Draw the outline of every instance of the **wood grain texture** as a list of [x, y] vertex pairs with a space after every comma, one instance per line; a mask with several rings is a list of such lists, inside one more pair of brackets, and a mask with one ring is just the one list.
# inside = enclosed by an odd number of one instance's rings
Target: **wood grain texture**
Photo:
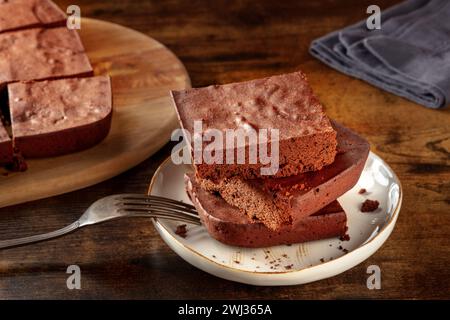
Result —
[[176, 56], [160, 43], [139, 32], [112, 23], [90, 19], [83, 19], [80, 35], [96, 74], [107, 74], [111, 76], [113, 96], [113, 115], [111, 129], [107, 137], [99, 144], [84, 151], [58, 157], [27, 160], [28, 168], [27, 172], [0, 174], [0, 207], [56, 195], [85, 187], [110, 178], [138, 164], [158, 150], [169, 141], [172, 130], [178, 126], [176, 114], [168, 93], [170, 89], [182, 89], [190, 86], [190, 80], [183, 65]]
[[[93, 1], [79, 0], [83, 15], [116, 22], [138, 30], [162, 42], [177, 54], [186, 66], [194, 87], [249, 79], [301, 69], [307, 73], [314, 88], [324, 103], [330, 116], [367, 137], [374, 151], [389, 163], [401, 179], [404, 189], [404, 199], [398, 222], [390, 238], [377, 253], [360, 265], [336, 277], [301, 286], [283, 287], [253, 287], [218, 279], [192, 267], [177, 256], [161, 241], [150, 222], [143, 220], [113, 222], [85, 229], [61, 239], [26, 247], [0, 251], [0, 298], [236, 298], [294, 299], [337, 298], [394, 298], [413, 299], [450, 298], [450, 109], [430, 110], [332, 70], [312, 58], [306, 51], [311, 40], [328, 32], [345, 26], [364, 18], [366, 9], [372, 2], [367, 0], [287, 1], [177, 1]], [[31, 203], [0, 209], [0, 235], [2, 239], [52, 230], [71, 222], [95, 199], [113, 193], [146, 191], [151, 177], [158, 164], [170, 154], [171, 144], [141, 164], [117, 177], [86, 189]], [[82, 290], [67, 291], [65, 270], [69, 264], [78, 264], [82, 271]], [[374, 264], [382, 269], [382, 290], [366, 289], [367, 267]], [[376, 2], [382, 9], [400, 1], [381, 0]], [[64, 8], [70, 1], [57, 1]]]

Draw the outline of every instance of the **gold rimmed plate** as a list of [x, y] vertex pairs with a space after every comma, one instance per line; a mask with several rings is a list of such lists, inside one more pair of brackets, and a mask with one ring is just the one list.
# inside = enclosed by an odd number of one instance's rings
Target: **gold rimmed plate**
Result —
[[[154, 220], [155, 227], [165, 242], [179, 255], [189, 263], [206, 272], [228, 280], [255, 285], [273, 286], [302, 284], [334, 276], [354, 267], [368, 258], [383, 245], [393, 230], [400, 211], [402, 196], [401, 183], [391, 168], [377, 155], [370, 153], [358, 183], [350, 190], [338, 199], [347, 214], [350, 240], [344, 241], [334, 238], [298, 244], [261, 248], [242, 248], [225, 245], [211, 238], [203, 226], [187, 225], [187, 236], [184, 238], [174, 233], [179, 223], [162, 219]], [[169, 158], [157, 170], [151, 182], [149, 194], [167, 197], [191, 203], [185, 191], [183, 176], [190, 167], [186, 165], [174, 165]], [[359, 208], [366, 198], [379, 200], [381, 206], [375, 212], [362, 213]], [[363, 195], [358, 193], [361, 188], [367, 189], [367, 193]]]

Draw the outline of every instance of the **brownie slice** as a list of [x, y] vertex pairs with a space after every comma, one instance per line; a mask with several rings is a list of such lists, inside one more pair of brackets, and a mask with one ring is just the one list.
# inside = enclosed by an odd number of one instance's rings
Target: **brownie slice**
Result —
[[244, 213], [240, 210], [224, 201], [220, 196], [212, 194], [202, 189], [195, 180], [192, 175], [186, 175], [185, 179], [187, 191], [201, 218], [204, 225], [211, 236], [221, 242], [229, 245], [245, 247], [265, 247], [286, 244], [290, 244], [335, 237], [343, 237], [347, 229], [346, 222], [347, 220], [345, 212], [336, 200], [316, 213], [304, 219], [298, 224], [294, 226], [290, 225], [286, 225], [275, 231], [266, 227], [265, 225], [257, 220], [251, 219]]
[[[288, 176], [302, 172], [319, 170], [326, 165], [332, 163], [336, 154], [336, 133], [324, 112], [321, 104], [314, 95], [303, 72], [296, 72], [277, 76], [245, 82], [211, 86], [203, 88], [176, 91], [172, 91], [172, 95], [182, 128], [194, 135], [194, 121], [202, 121], [203, 132], [213, 129], [221, 130], [225, 134], [226, 129], [241, 129], [245, 132], [254, 129], [257, 133], [261, 129], [279, 129], [279, 169], [274, 176], [279, 177]], [[218, 180], [234, 176], [239, 176], [245, 179], [261, 177], [261, 167], [268, 167], [258, 155], [256, 164], [249, 162], [249, 147], [256, 144], [247, 140], [240, 149], [245, 151], [245, 164], [227, 164], [225, 158], [222, 164], [215, 163], [211, 164], [203, 163], [195, 165], [199, 177], [206, 179]], [[234, 148], [229, 147], [228, 152], [237, 154], [236, 139]], [[223, 154], [228, 153], [224, 142], [221, 149]], [[269, 143], [268, 149], [272, 151], [272, 144]], [[191, 151], [194, 147], [192, 140]], [[204, 149], [208, 143], [204, 143]]]
[[268, 228], [276, 230], [284, 224], [297, 224], [307, 217], [335, 200], [354, 186], [357, 182], [362, 171], [370, 149], [367, 141], [349, 129], [333, 122], [333, 125], [337, 131], [338, 153], [334, 162], [318, 171], [304, 173], [289, 177], [245, 180], [240, 177], [228, 178], [218, 182], [197, 178], [203, 188], [211, 192], [218, 192], [226, 202], [241, 209], [251, 218], [255, 217], [265, 224]]
[[0, 121], [0, 165], [10, 164], [13, 160], [13, 148], [12, 141], [9, 136], [6, 129], [5, 128], [2, 123], [1, 118]]
[[108, 133], [111, 125], [112, 105], [111, 85], [109, 76], [98, 76], [87, 78], [75, 78], [22, 83], [18, 82], [8, 85], [8, 91], [11, 116], [12, 133], [15, 147], [20, 150], [24, 157], [44, 157], [60, 155], [88, 148], [100, 142]]
[[50, 0], [0, 0], [0, 33], [2, 32], [15, 30], [34, 27], [40, 27], [61, 26], [65, 24], [66, 16], [62, 10]]
[[0, 88], [10, 82], [61, 78], [65, 77], [86, 76], [91, 75], [93, 71], [78, 34], [75, 30], [70, 30], [65, 27], [59, 27], [49, 29], [37, 28], [29, 29], [13, 32], [8, 32], [0, 34]]

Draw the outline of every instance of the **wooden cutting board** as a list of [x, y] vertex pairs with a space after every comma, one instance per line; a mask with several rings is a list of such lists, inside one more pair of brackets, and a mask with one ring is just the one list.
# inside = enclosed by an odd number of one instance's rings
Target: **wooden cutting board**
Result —
[[0, 207], [11, 205], [64, 193], [85, 187], [110, 178], [136, 165], [150, 156], [167, 142], [173, 129], [177, 127], [176, 114], [170, 103], [168, 90], [190, 88], [190, 79], [183, 65], [174, 54], [160, 43], [141, 33], [112, 23], [91, 19], [82, 19], [80, 35], [96, 74], [109, 74], [112, 79], [112, 84], [114, 107], [111, 130], [107, 138], [97, 146], [81, 152], [53, 158], [27, 160], [29, 169], [25, 172], [11, 173], [0, 172]]

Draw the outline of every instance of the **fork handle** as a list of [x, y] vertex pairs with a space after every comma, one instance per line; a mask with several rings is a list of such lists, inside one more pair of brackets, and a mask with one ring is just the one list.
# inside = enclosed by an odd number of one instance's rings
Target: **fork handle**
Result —
[[55, 238], [66, 234], [74, 231], [80, 227], [80, 221], [75, 221], [75, 222], [65, 227], [48, 233], [37, 235], [26, 237], [14, 239], [0, 241], [0, 249], [2, 249], [19, 246], [27, 244], [34, 243]]

